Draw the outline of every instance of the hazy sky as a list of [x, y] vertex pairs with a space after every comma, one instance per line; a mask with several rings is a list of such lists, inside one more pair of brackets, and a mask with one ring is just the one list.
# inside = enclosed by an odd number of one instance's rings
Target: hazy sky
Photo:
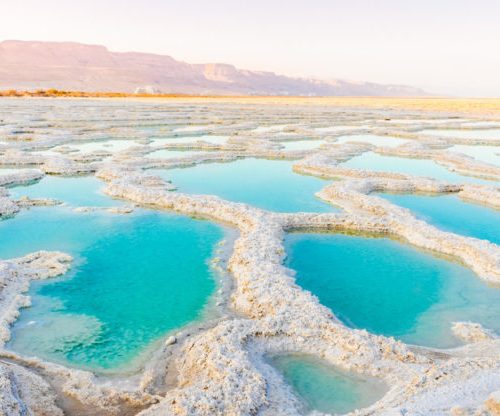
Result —
[[399, 83], [423, 87], [433, 92], [459, 95], [500, 96], [500, 0], [244, 0], [80, 0], [0, 0], [0, 39], [72, 41], [102, 44], [115, 51], [138, 51], [162, 53], [191, 63], [212, 62], [232, 63], [241, 68], [268, 70], [294, 76], [312, 76], [326, 79], [339, 78], [387, 83]]

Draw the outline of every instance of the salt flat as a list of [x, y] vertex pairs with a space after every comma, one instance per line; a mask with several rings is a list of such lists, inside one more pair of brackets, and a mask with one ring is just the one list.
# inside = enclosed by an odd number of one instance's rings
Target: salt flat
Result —
[[[71, 413], [81, 409], [90, 414], [193, 415], [231, 414], [298, 415], [314, 410], [326, 412], [358, 410], [358, 414], [446, 414], [453, 408], [477, 413], [493, 408], [500, 390], [500, 350], [495, 317], [500, 283], [500, 248], [494, 231], [500, 219], [499, 166], [460, 152], [463, 146], [485, 150], [500, 146], [493, 133], [500, 119], [500, 102], [493, 100], [235, 97], [187, 98], [169, 99], [0, 99], [0, 317], [2, 392], [7, 401], [54, 414]], [[346, 389], [346, 404], [327, 401], [328, 385]], [[302, 375], [320, 383], [308, 389], [296, 384]], [[377, 394], [359, 385], [365, 380], [375, 382]], [[308, 244], [288, 244], [299, 235], [307, 235]], [[337, 242], [327, 248], [315, 244], [316, 239]], [[460, 226], [467, 215], [482, 220]]]

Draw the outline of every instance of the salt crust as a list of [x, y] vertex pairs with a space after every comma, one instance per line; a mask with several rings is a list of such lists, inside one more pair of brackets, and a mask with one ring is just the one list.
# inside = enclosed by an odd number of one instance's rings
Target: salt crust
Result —
[[[346, 327], [312, 295], [295, 284], [292, 271], [283, 266], [285, 233], [291, 231], [310, 231], [353, 232], [388, 235], [432, 251], [456, 257], [474, 270], [480, 278], [493, 282], [500, 281], [500, 248], [493, 243], [444, 232], [417, 219], [409, 212], [369, 193], [376, 192], [402, 192], [453, 193], [472, 202], [500, 207], [498, 188], [479, 185], [456, 185], [403, 175], [341, 168], [338, 163], [369, 150], [396, 156], [427, 158], [463, 174], [498, 179], [498, 169], [461, 155], [457, 156], [445, 150], [450, 144], [464, 142], [446, 137], [425, 136], [409, 131], [384, 130], [384, 134], [413, 139], [414, 143], [394, 148], [378, 148], [368, 144], [335, 145], [335, 135], [320, 134], [308, 128], [285, 128], [286, 136], [277, 139], [268, 133], [246, 133], [244, 137], [233, 136], [226, 145], [218, 146], [200, 142], [184, 146], [170, 145], [161, 148], [211, 150], [191, 158], [162, 160], [148, 158], [147, 154], [155, 150], [138, 146], [116, 155], [107, 163], [95, 155], [73, 157], [70, 151], [60, 157], [35, 155], [28, 150], [72, 142], [63, 135], [15, 145], [3, 152], [2, 163], [24, 167], [38, 166], [41, 170], [10, 175], [0, 186], [22, 184], [41, 179], [44, 173], [67, 175], [93, 173], [105, 182], [107, 195], [141, 205], [204, 217], [232, 225], [240, 231], [227, 266], [235, 282], [229, 303], [234, 314], [189, 337], [181, 330], [175, 338], [177, 342], [164, 345], [152, 363], [136, 378], [129, 381], [97, 377], [91, 373], [19, 355], [7, 350], [0, 352], [0, 410], [7, 415], [55, 415], [84, 409], [91, 414], [195, 415], [298, 415], [304, 412], [303, 406], [280, 376], [264, 359], [267, 354], [294, 352], [314, 355], [347, 370], [379, 377], [391, 386], [385, 396], [371, 407], [354, 411], [358, 415], [477, 415], [498, 414], [500, 383], [499, 341], [495, 334], [473, 323], [454, 323], [453, 331], [470, 344], [451, 350], [416, 348], [393, 339]], [[295, 172], [342, 180], [328, 185], [317, 194], [321, 198], [344, 209], [343, 214], [278, 214], [211, 196], [174, 193], [175, 186], [140, 170], [157, 167], [171, 168], [252, 156], [259, 157], [298, 159], [294, 167]], [[31, 280], [47, 278], [65, 273], [71, 258], [63, 253], [38, 252], [18, 259], [0, 261], [0, 339], [3, 344], [10, 338], [9, 325], [16, 319], [20, 308], [29, 305], [29, 298], [23, 295]], [[313, 138], [327, 139], [329, 143], [314, 151], [283, 152], [276, 143], [307, 135]], [[0, 187], [0, 215], [7, 216], [35, 203], [11, 200], [7, 191]], [[174, 388], [166, 389], [169, 367], [156, 364], [174, 361], [177, 381]], [[472, 144], [492, 144], [488, 141], [474, 139]]]

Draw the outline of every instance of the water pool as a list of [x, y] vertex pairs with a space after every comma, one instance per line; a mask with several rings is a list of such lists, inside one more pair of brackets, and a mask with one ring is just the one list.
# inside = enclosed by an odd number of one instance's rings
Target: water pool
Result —
[[109, 371], [128, 370], [138, 365], [158, 340], [169, 332], [202, 317], [204, 309], [216, 285], [213, 274], [207, 262], [212, 257], [215, 244], [225, 236], [222, 228], [206, 221], [196, 220], [183, 216], [140, 209], [129, 215], [117, 215], [101, 212], [78, 214], [67, 208], [52, 207], [23, 211], [10, 220], [0, 221], [0, 256], [7, 259], [39, 250], [60, 250], [73, 255], [75, 260], [72, 270], [60, 278], [33, 282], [30, 291], [33, 301], [31, 307], [23, 310], [19, 320], [14, 324], [8, 348], [23, 354], [97, 371]]
[[370, 134], [360, 134], [354, 135], [342, 136], [338, 138], [336, 142], [341, 144], [354, 141], [361, 142], [366, 142], [377, 146], [396, 147], [409, 142], [411, 140], [407, 140], [395, 137], [389, 136], [382, 136]]
[[300, 355], [280, 355], [271, 357], [269, 361], [283, 376], [297, 394], [304, 402], [306, 409], [310, 411], [314, 410], [330, 414], [342, 414], [350, 412], [356, 409], [367, 407], [379, 400], [387, 391], [387, 387], [379, 379], [363, 377], [337, 369], [326, 362], [312, 357]]
[[500, 167], [500, 147], [494, 146], [483, 146], [461, 145], [455, 145], [448, 149], [449, 151], [462, 153], [472, 157], [480, 161], [495, 165]]
[[477, 130], [447, 129], [426, 129], [419, 132], [425, 134], [441, 136], [454, 138], [462, 138], [485, 139], [498, 139], [500, 142], [500, 129], [481, 129]]
[[489, 287], [473, 274], [470, 270], [455, 263], [439, 258], [386, 238], [373, 238], [336, 234], [290, 234], [286, 239], [287, 258], [286, 265], [297, 272], [296, 277], [297, 284], [316, 295], [323, 304], [328, 307], [348, 326], [366, 329], [371, 332], [395, 337], [412, 344], [444, 348], [461, 345], [450, 331], [452, 322], [465, 320], [479, 323], [494, 330], [500, 330], [500, 289]]
[[466, 236], [487, 240], [500, 245], [500, 212], [490, 208], [483, 206], [465, 202], [455, 195], [432, 196], [409, 194], [378, 194], [382, 197], [397, 205], [410, 209], [419, 218], [443, 230], [452, 232]]
[[140, 146], [140, 143], [133, 140], [109, 140], [105, 141], [96, 141], [84, 143], [71, 143], [67, 144], [67, 146], [80, 152], [104, 151], [112, 153], [125, 150], [135, 146]]
[[194, 167], [152, 171], [171, 181], [178, 187], [179, 191], [192, 194], [212, 194], [228, 200], [247, 203], [265, 209], [283, 212], [314, 211], [323, 212], [331, 212], [337, 209], [316, 198], [314, 194], [327, 185], [327, 181], [309, 176], [298, 175], [292, 171], [292, 161], [256, 159], [250, 158], [227, 163], [211, 163], [199, 164]]
[[461, 175], [451, 171], [431, 160], [425, 159], [417, 159], [397, 157], [381, 155], [373, 152], [366, 152], [340, 164], [340, 167], [369, 170], [379, 172], [390, 172], [432, 178], [453, 183], [478, 183], [493, 186], [499, 183], [497, 182]]
[[13, 187], [9, 190], [13, 198], [19, 198], [26, 195], [30, 198], [50, 198], [59, 200], [74, 206], [94, 206], [98, 207], [122, 205], [123, 201], [114, 200], [100, 192], [100, 189], [104, 187], [105, 183], [92, 176], [66, 177], [62, 177], [46, 175], [40, 181], [30, 185]]

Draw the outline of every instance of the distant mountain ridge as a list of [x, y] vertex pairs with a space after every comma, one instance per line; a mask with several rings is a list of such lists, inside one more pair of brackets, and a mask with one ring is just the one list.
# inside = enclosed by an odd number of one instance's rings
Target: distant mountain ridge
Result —
[[199, 94], [286, 95], [327, 96], [423, 96], [427, 95], [422, 89], [398, 85], [385, 85], [365, 82], [359, 83], [339, 80], [329, 81], [301, 78], [292, 78], [270, 72], [243, 70], [228, 64], [211, 63], [205, 64], [191, 64], [175, 60], [170, 56], [147, 53], [131, 52], [111, 52], [105, 46], [84, 44], [73, 42], [48, 42], [7, 40], [0, 43], [0, 89], [16, 89], [25, 90], [53, 88], [67, 90], [133, 92], [137, 90], [145, 92]]

